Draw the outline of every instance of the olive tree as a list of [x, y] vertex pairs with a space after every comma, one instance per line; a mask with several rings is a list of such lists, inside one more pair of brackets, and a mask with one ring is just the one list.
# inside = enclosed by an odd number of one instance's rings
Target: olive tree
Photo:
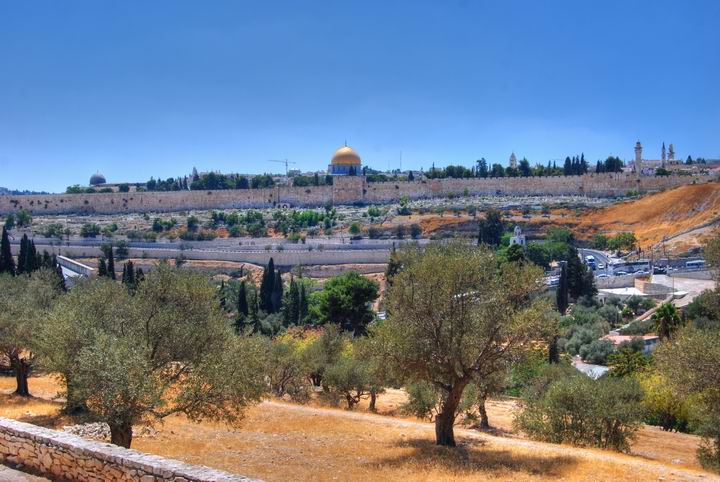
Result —
[[453, 426], [465, 388], [473, 382], [482, 383], [503, 368], [503, 361], [509, 360], [531, 347], [531, 341], [546, 336], [548, 305], [535, 296], [542, 290], [542, 271], [529, 263], [502, 263], [494, 253], [484, 247], [477, 248], [457, 243], [429, 245], [424, 252], [416, 251], [406, 258], [404, 269], [396, 276], [387, 298], [389, 317], [377, 330], [385, 357], [398, 376], [409, 383], [429, 382], [441, 393], [441, 403], [435, 420], [436, 444], [455, 446]]
[[52, 271], [43, 269], [29, 274], [25, 274], [14, 277], [7, 275], [0, 276], [0, 352], [8, 361], [16, 377], [16, 387], [15, 394], [22, 396], [30, 396], [28, 384], [28, 379], [35, 356], [37, 341], [36, 337], [38, 330], [54, 300], [60, 293], [57, 284], [56, 274]]
[[236, 337], [220, 309], [215, 288], [202, 274], [179, 270], [163, 264], [146, 276], [133, 296], [118, 283], [98, 279], [79, 284], [69, 296], [56, 306], [43, 334], [45, 347], [54, 346], [45, 356], [49, 369], [60, 372], [75, 400], [82, 400], [93, 416], [109, 425], [112, 443], [129, 448], [132, 441], [132, 426], [142, 422], [151, 423], [175, 413], [183, 413], [192, 420], [211, 419], [233, 423], [242, 417], [244, 408], [261, 398], [266, 388], [263, 371], [266, 358], [266, 345], [255, 337]]
[[683, 399], [694, 397], [698, 402], [701, 409], [698, 414], [701, 420], [699, 431], [704, 439], [699, 451], [699, 458], [702, 465], [720, 472], [720, 372], [717, 368], [720, 364], [720, 329], [699, 329], [688, 327], [681, 330], [670, 339], [661, 343], [655, 353], [658, 371], [665, 377], [676, 395]]

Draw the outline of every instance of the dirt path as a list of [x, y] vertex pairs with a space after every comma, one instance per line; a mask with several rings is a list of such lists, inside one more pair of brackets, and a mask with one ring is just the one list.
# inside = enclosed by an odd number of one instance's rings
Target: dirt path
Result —
[[[516, 438], [495, 436], [467, 429], [456, 428], [455, 433], [457, 437], [487, 442], [500, 446], [510, 446], [534, 449], [545, 454], [552, 454], [562, 456], [580, 457], [592, 461], [608, 462], [634, 468], [651, 471], [657, 473], [660, 480], [676, 480], [699, 481], [715, 480], [720, 481], [720, 477], [704, 472], [681, 468], [677, 468], [657, 462], [645, 460], [640, 457], [614, 453], [600, 450], [588, 449], [557, 445]], [[323, 415], [374, 423], [388, 427], [400, 427], [422, 429], [434, 431], [433, 423], [399, 419], [387, 416], [328, 408], [322, 408], [271, 401], [265, 401], [261, 405], [271, 407], [278, 407], [286, 410], [312, 414]]]

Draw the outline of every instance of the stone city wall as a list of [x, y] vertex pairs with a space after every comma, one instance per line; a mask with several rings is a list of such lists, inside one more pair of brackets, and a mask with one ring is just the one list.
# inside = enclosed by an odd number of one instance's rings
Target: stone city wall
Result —
[[127, 481], [150, 482], [163, 481], [186, 482], [252, 482], [248, 478], [219, 471], [205, 467], [189, 465], [178, 461], [147, 454], [113, 445], [84, 439], [74, 435], [0, 417], [0, 462], [15, 465], [20, 464], [34, 472], [56, 481]]
[[133, 212], [168, 212], [186, 210], [253, 208], [281, 206], [321, 206], [325, 204], [384, 203], [397, 201], [403, 196], [413, 199], [440, 197], [455, 195], [530, 195], [545, 196], [584, 195], [592, 197], [613, 197], [626, 195], [628, 191], [650, 192], [696, 182], [707, 182], [715, 179], [710, 176], [640, 176], [622, 173], [618, 174], [588, 174], [583, 176], [551, 177], [447, 179], [372, 183], [367, 183], [364, 176], [336, 176], [332, 186], [287, 187], [281, 186], [265, 189], [158, 192], [35, 195], [0, 195], [0, 214], [26, 209], [35, 214], [109, 214]]

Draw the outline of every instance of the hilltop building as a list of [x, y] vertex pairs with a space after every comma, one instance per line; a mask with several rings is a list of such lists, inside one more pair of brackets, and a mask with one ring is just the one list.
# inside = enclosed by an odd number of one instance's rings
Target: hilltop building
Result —
[[513, 169], [517, 169], [517, 159], [516, 155], [512, 152], [509, 159], [509, 167]]
[[331, 160], [331, 163], [328, 167], [328, 173], [331, 175], [360, 175], [362, 171], [361, 162], [361, 158], [354, 149], [346, 145], [336, 150]]
[[526, 238], [522, 231], [520, 227], [516, 225], [513, 232], [513, 236], [511, 237], [509, 242], [510, 246], [517, 244], [523, 247], [527, 246], [526, 245]]
[[657, 168], [663, 168], [671, 170], [673, 166], [678, 166], [682, 165], [682, 162], [675, 160], [675, 153], [673, 143], [669, 144], [669, 148], [667, 150], [664, 141], [661, 150], [661, 155], [660, 159], [643, 159], [642, 156], [643, 148], [639, 139], [634, 147], [635, 157], [632, 168], [632, 172], [648, 175], [654, 175]]

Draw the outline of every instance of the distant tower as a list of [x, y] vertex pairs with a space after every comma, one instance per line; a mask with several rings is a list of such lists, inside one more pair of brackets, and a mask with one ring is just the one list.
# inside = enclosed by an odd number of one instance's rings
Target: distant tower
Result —
[[509, 159], [509, 167], [515, 169], [517, 168], [517, 160], [516, 156], [513, 151]]
[[672, 161], [671, 162], [675, 160], [675, 154], [673, 144], [671, 144], [673, 143], [669, 144], [668, 157], [668, 161]]
[[639, 139], [636, 143], [634, 150], [635, 152], [635, 160], [633, 166], [633, 170], [638, 173], [642, 172], [641, 171], [642, 155], [642, 147], [640, 142]]
[[662, 166], [665, 167], [665, 162], [667, 159], [666, 152], [666, 148], [664, 143], [663, 141], [661, 155]]

